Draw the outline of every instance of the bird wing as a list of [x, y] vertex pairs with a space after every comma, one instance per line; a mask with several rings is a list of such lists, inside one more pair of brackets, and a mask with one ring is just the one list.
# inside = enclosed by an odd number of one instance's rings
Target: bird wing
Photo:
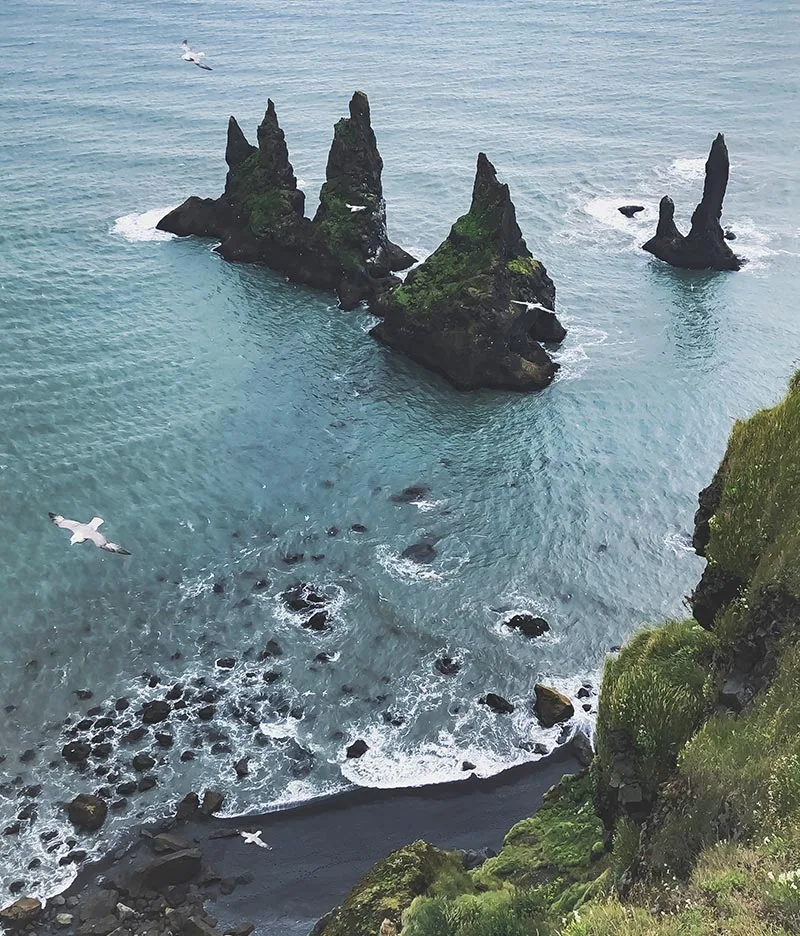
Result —
[[53, 523], [57, 525], [60, 528], [69, 530], [73, 533], [80, 524], [78, 522], [64, 518], [63, 516], [54, 514], [53, 512], [49, 512], [48, 515]]
[[131, 555], [131, 553], [118, 544], [106, 540], [103, 544], [97, 544], [93, 537], [93, 541], [103, 549], [110, 552], [122, 555]]
[[201, 68], [205, 70], [213, 70], [211, 67], [199, 61], [193, 59], [194, 64]]
[[96, 530], [104, 523], [103, 519], [98, 517], [93, 517], [90, 521], [88, 525], [91, 529]]
[[181, 44], [181, 48], [186, 52], [190, 51], [190, 47], [188, 41], [184, 39]]

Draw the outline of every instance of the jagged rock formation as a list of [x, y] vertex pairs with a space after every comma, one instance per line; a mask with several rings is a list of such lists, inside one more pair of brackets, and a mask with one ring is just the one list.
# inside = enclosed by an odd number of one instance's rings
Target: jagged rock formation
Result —
[[[386, 226], [386, 211], [381, 179], [383, 164], [371, 125], [369, 104], [366, 94], [357, 90], [349, 103], [349, 117], [340, 119], [336, 124], [326, 170], [326, 180], [320, 192], [320, 204], [314, 219], [314, 226], [347, 275], [339, 293], [348, 304], [370, 297], [375, 290], [374, 281], [387, 280], [391, 273], [406, 269], [416, 260], [402, 249], [389, 241]], [[359, 295], [347, 296], [348, 290], [352, 290]]]
[[[262, 262], [299, 283], [337, 292], [346, 309], [395, 284], [390, 271], [409, 267], [415, 260], [388, 240], [381, 183], [382, 163], [370, 123], [367, 95], [357, 91], [350, 104], [351, 117], [337, 123], [319, 210], [314, 222], [304, 216], [305, 196], [298, 186], [272, 100], [257, 131], [258, 147], [251, 146], [234, 118], [230, 117], [225, 157], [229, 168], [223, 195], [216, 199], [190, 198], [159, 221], [157, 228], [182, 236], [218, 237], [220, 254], [231, 261]], [[365, 205], [364, 211], [351, 212], [345, 204]]]
[[494, 167], [483, 153], [479, 154], [471, 207], [453, 226], [447, 238], [425, 262], [409, 273], [404, 283], [379, 299], [372, 310], [384, 320], [371, 331], [378, 340], [404, 352], [421, 364], [444, 375], [457, 389], [466, 390], [488, 387], [525, 391], [545, 388], [552, 380], [558, 367], [538, 342], [560, 342], [566, 333], [553, 312], [556, 290], [543, 265], [531, 256], [518, 225], [507, 185], [499, 183]]
[[674, 204], [668, 195], [662, 198], [659, 208], [659, 219], [655, 236], [644, 244], [643, 249], [673, 266], [690, 269], [739, 270], [744, 261], [735, 255], [727, 243], [720, 222], [723, 201], [729, 176], [729, 159], [724, 137], [720, 132], [713, 142], [705, 169], [705, 180], [702, 200], [693, 213], [690, 232], [687, 236], [681, 235], [674, 221]]

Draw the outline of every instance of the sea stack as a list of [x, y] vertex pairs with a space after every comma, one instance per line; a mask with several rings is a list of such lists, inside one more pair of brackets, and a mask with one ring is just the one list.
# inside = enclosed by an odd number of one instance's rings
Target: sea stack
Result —
[[313, 222], [318, 235], [341, 265], [342, 279], [337, 288], [341, 304], [347, 308], [364, 299], [370, 299], [381, 286], [388, 288], [397, 282], [390, 278], [393, 272], [408, 269], [416, 260], [401, 248], [389, 241], [386, 224], [386, 210], [381, 181], [383, 165], [371, 124], [369, 101], [365, 93], [356, 91], [349, 104], [349, 116], [336, 122], [326, 169], [326, 180], [320, 191], [320, 203]]
[[425, 262], [409, 273], [404, 283], [375, 303], [372, 310], [384, 320], [371, 331], [378, 340], [409, 355], [420, 364], [444, 375], [459, 390], [494, 388], [524, 391], [541, 389], [551, 382], [558, 368], [539, 342], [559, 343], [567, 333], [554, 314], [555, 288], [543, 265], [532, 256], [521, 234], [508, 186], [499, 182], [493, 164], [480, 152], [470, 211], [455, 222], [447, 238]]
[[[191, 197], [159, 221], [157, 228], [179, 235], [219, 238], [218, 252], [229, 261], [261, 262], [299, 283], [337, 292], [343, 307], [348, 308], [396, 284], [390, 272], [410, 266], [415, 260], [388, 240], [381, 183], [382, 162], [370, 124], [368, 100], [362, 92], [355, 93], [350, 105], [351, 116], [337, 122], [319, 209], [313, 222], [304, 215], [305, 195], [298, 189], [286, 142], [271, 99], [257, 133], [258, 147], [251, 145], [233, 116], [229, 120], [225, 158], [228, 168], [224, 193], [217, 199]], [[364, 210], [353, 212], [346, 205], [364, 206]]]
[[645, 243], [642, 248], [662, 260], [676, 267], [700, 270], [740, 270], [744, 260], [735, 255], [727, 243], [720, 222], [723, 202], [729, 175], [729, 157], [723, 134], [719, 133], [713, 142], [705, 168], [705, 179], [703, 196], [692, 217], [690, 233], [686, 236], [680, 233], [674, 222], [674, 203], [667, 195], [662, 198], [659, 208], [659, 219], [655, 236]]

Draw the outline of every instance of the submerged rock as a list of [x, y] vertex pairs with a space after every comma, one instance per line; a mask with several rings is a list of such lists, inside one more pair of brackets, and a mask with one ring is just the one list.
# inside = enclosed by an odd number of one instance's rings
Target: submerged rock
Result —
[[513, 616], [503, 623], [508, 627], [518, 631], [527, 637], [535, 638], [541, 636], [550, 630], [549, 624], [544, 618], [532, 615], [528, 613], [521, 613]]
[[180, 236], [193, 235], [220, 239], [219, 253], [229, 261], [262, 262], [296, 282], [336, 291], [344, 308], [349, 308], [396, 282], [390, 272], [407, 268], [415, 260], [388, 240], [381, 182], [382, 163], [371, 126], [367, 95], [357, 91], [350, 103], [350, 116], [337, 122], [319, 207], [313, 221], [305, 216], [305, 196], [298, 186], [272, 100], [257, 131], [258, 147], [251, 146], [234, 118], [230, 117], [225, 157], [229, 168], [223, 195], [216, 199], [190, 198], [159, 221], [157, 227]]
[[378, 340], [409, 355], [420, 364], [444, 375], [457, 389], [466, 390], [489, 387], [522, 391], [540, 389], [550, 384], [558, 368], [539, 342], [560, 342], [566, 333], [553, 312], [556, 290], [543, 265], [532, 257], [521, 234], [507, 185], [498, 182], [494, 165], [480, 152], [470, 210], [454, 224], [447, 238], [426, 261], [408, 274], [405, 282], [377, 302], [372, 310], [384, 320], [371, 331]]
[[365, 741], [361, 739], [358, 739], [346, 748], [346, 755], [348, 759], [358, 758], [364, 755], [369, 748], [369, 747]]
[[490, 692], [479, 699], [480, 703], [485, 705], [498, 714], [512, 714], [515, 710], [515, 706], [503, 697], [495, 693]]
[[535, 687], [535, 712], [540, 723], [544, 728], [549, 728], [560, 722], [568, 721], [574, 714], [574, 708], [569, 698], [556, 690], [538, 683]]
[[700, 270], [739, 270], [744, 262], [741, 257], [736, 256], [726, 242], [720, 222], [723, 202], [729, 175], [729, 159], [724, 137], [720, 132], [713, 142], [705, 168], [705, 181], [702, 199], [692, 216], [690, 233], [685, 236], [680, 233], [674, 222], [674, 204], [668, 196], [663, 197], [659, 206], [659, 219], [655, 236], [645, 243], [642, 248], [662, 260], [676, 267]]

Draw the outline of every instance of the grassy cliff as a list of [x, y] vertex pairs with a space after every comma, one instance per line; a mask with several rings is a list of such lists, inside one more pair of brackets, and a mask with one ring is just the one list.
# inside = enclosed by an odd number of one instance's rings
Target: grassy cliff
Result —
[[[702, 493], [696, 533], [707, 558], [702, 626], [695, 620], [671, 622], [639, 632], [607, 663], [599, 709], [597, 754], [590, 768], [578, 777], [567, 778], [547, 796], [540, 811], [508, 831], [501, 853], [471, 872], [456, 873], [449, 863], [448, 887], [407, 888], [392, 906], [394, 921], [406, 936], [535, 936], [786, 936], [800, 932], [800, 627], [800, 378], [795, 376], [783, 402], [735, 425], [715, 483]], [[375, 914], [359, 932], [377, 932], [382, 921]]]

